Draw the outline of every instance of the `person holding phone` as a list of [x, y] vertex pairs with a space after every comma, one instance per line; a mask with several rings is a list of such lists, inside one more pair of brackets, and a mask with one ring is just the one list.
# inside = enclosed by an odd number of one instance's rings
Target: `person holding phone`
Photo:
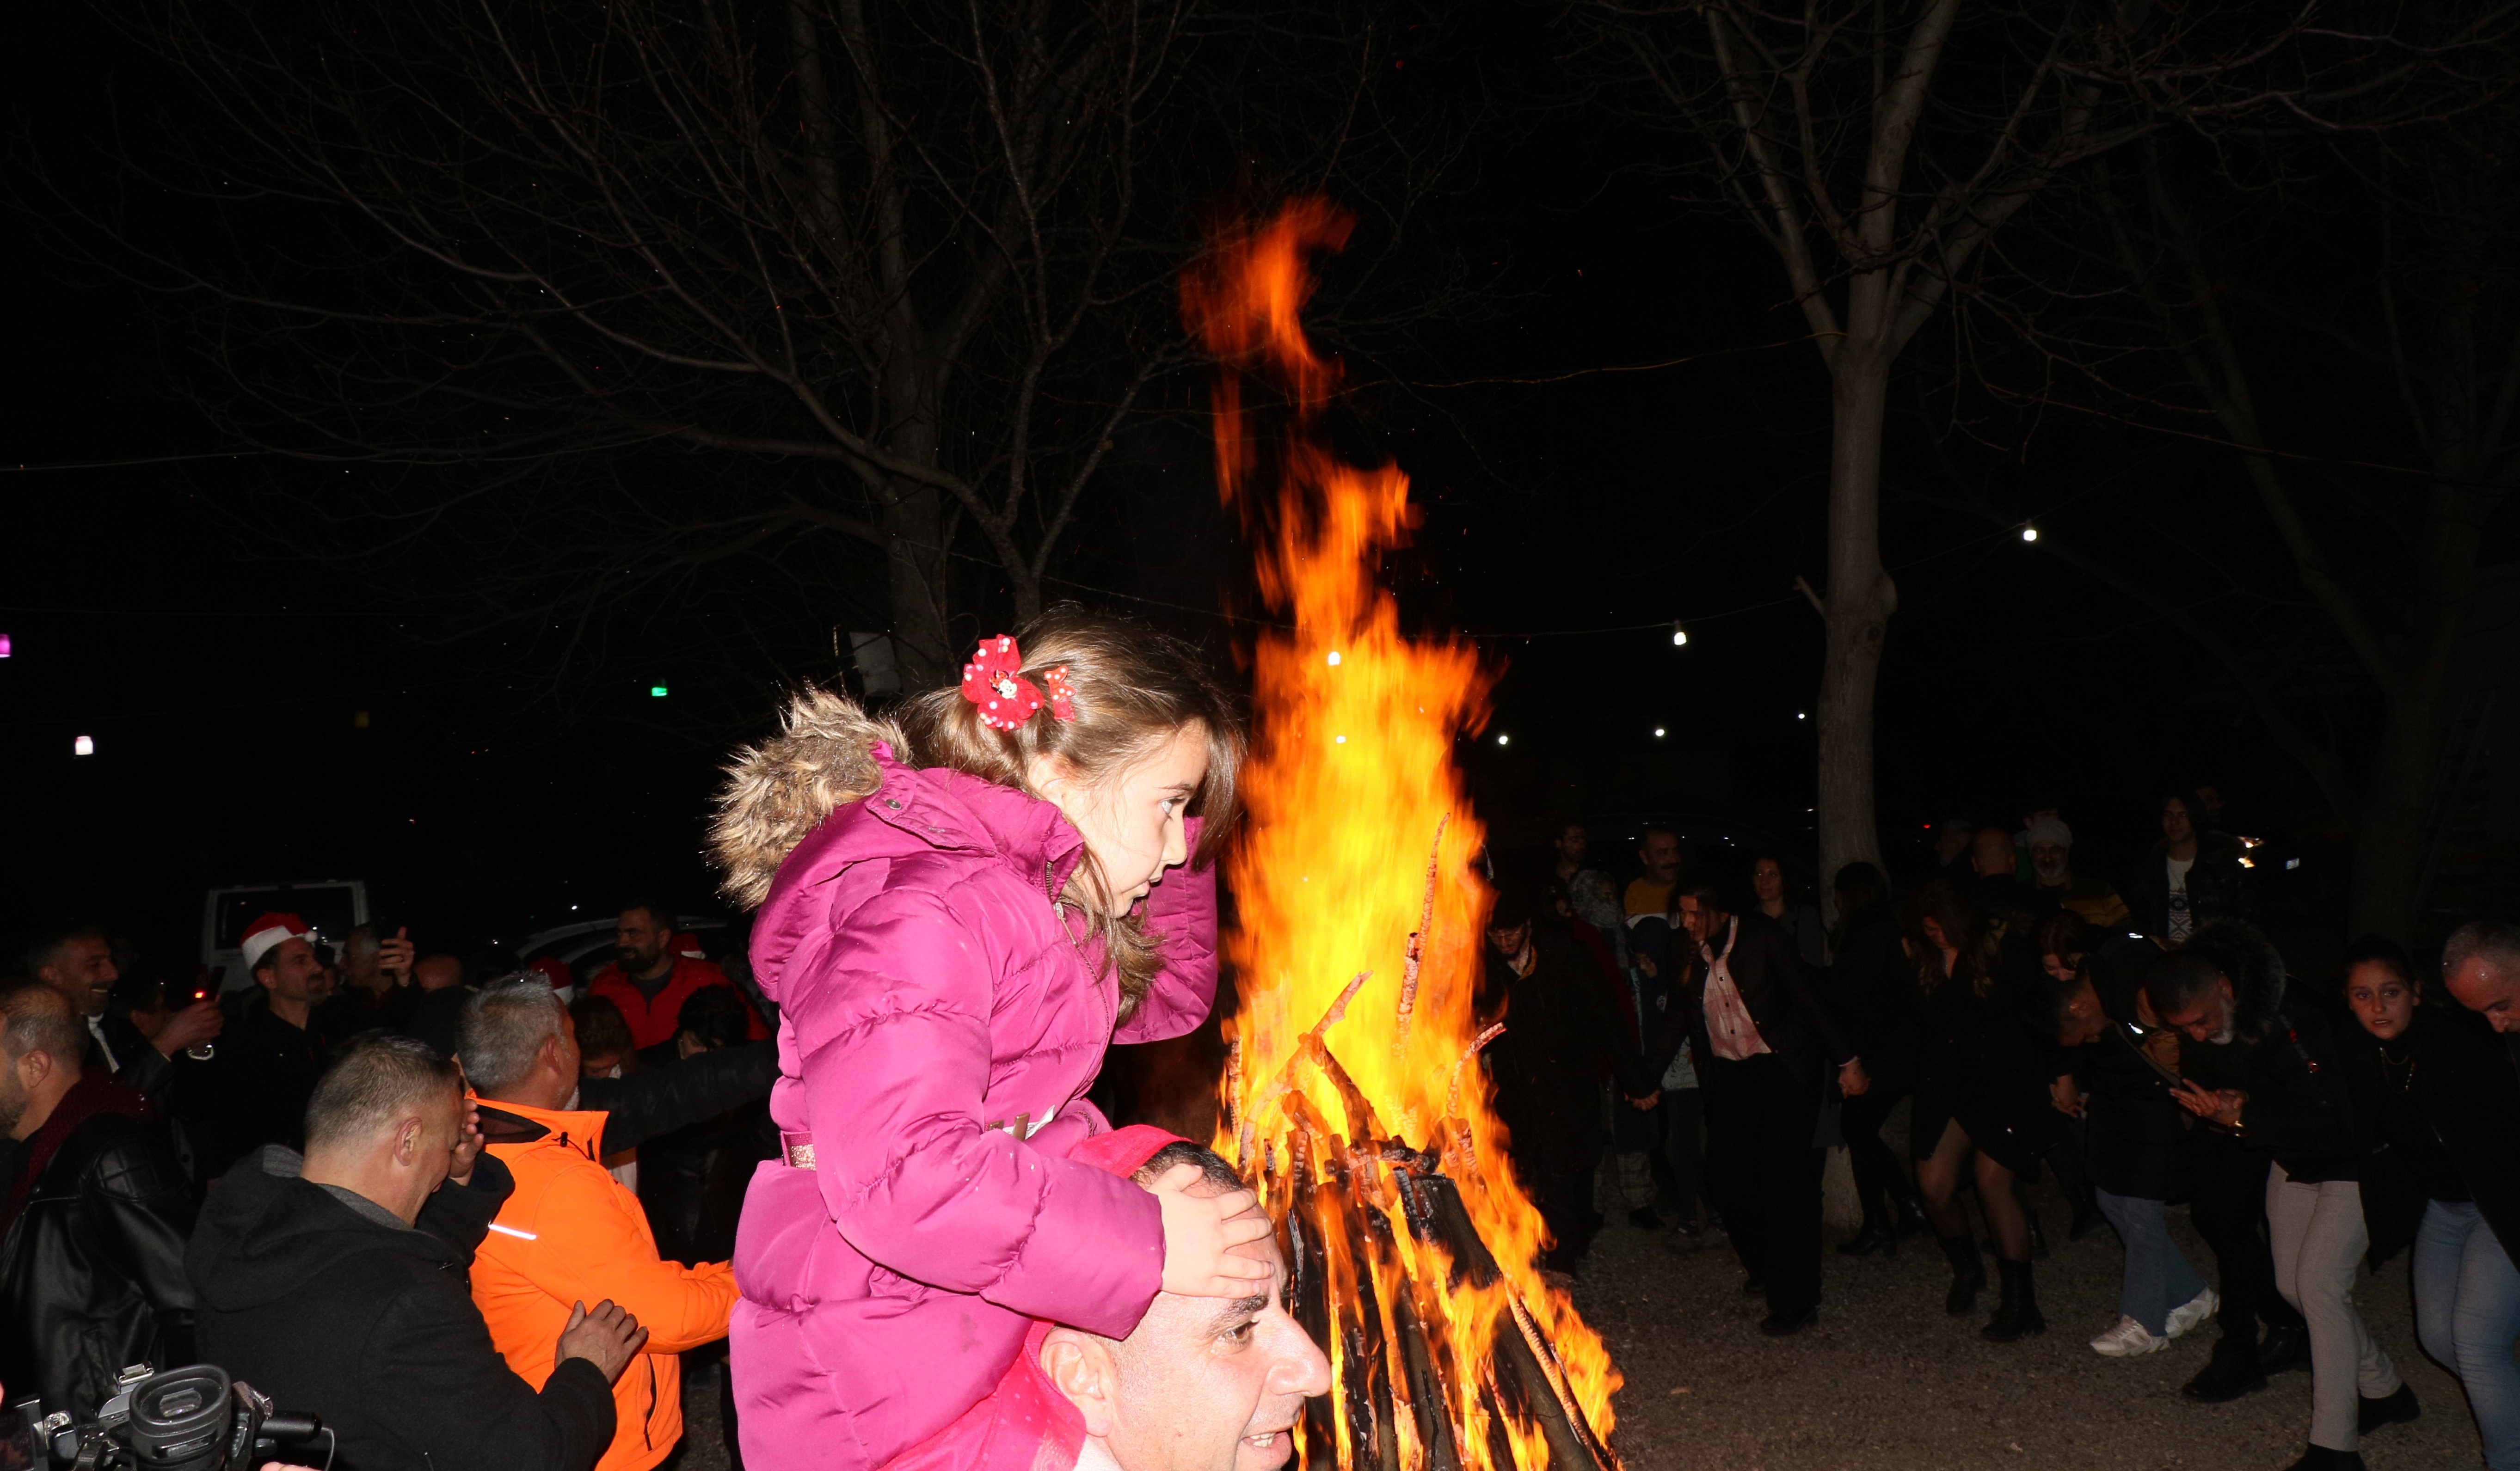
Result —
[[2399, 1404], [2404, 1384], [2393, 1362], [2360, 1316], [2351, 1298], [2358, 1269], [2370, 1243], [2359, 1184], [2372, 1146], [2367, 1120], [2358, 1120], [2336, 1035], [2318, 999], [2288, 983], [2281, 958], [2257, 930], [2228, 919], [2200, 926], [2183, 950], [2163, 957], [2146, 977], [2146, 993], [2164, 1023], [2182, 1033], [2182, 1081], [2172, 1097], [2215, 1135], [2230, 1138], [2260, 1171], [2275, 1290], [2307, 1322], [2315, 1403], [2308, 1447], [2294, 1471], [2362, 1471], [2359, 1440], [2374, 1402]]

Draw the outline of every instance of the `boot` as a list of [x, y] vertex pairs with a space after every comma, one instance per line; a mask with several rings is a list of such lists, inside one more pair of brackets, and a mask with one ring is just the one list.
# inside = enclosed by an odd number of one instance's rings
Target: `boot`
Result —
[[2001, 1303], [1995, 1317], [1981, 1329], [1981, 1337], [1992, 1342], [2008, 1343], [2023, 1337], [2043, 1333], [2047, 1325], [2036, 1302], [2032, 1266], [2027, 1262], [2014, 1262], [1999, 1258], [1997, 1264], [2001, 1284]]
[[1929, 1224], [1919, 1201], [1912, 1190], [1894, 1192], [1892, 1208], [1893, 1213], [1892, 1231], [1895, 1236], [1903, 1239], [1924, 1229]]
[[2312, 1445], [2307, 1448], [2304, 1455], [2293, 1464], [2289, 1471], [2365, 1471], [2365, 1463], [2358, 1451], [2343, 1451]]
[[2385, 1425], [2413, 1421], [2420, 1416], [2420, 1406], [2410, 1387], [2403, 1383], [2399, 1390], [2386, 1397], [2359, 1397], [2358, 1435], [2367, 1436]]
[[2309, 1370], [2312, 1365], [2309, 1336], [2306, 1327], [2270, 1324], [2256, 1355], [2261, 1372], [2268, 1375], [2297, 1370]]
[[1868, 1225], [1858, 1235], [1836, 1247], [1839, 1253], [1854, 1257], [1868, 1256], [1877, 1251], [1888, 1257], [1895, 1257], [1897, 1238], [1890, 1229], [1883, 1226]]
[[2094, 1193], [2088, 1183], [2081, 1188], [2071, 1192], [2072, 1217], [2068, 1232], [2069, 1242], [2079, 1242], [2105, 1224], [2105, 1219], [2098, 1209]]
[[2217, 1342], [2207, 1365], [2182, 1389], [2182, 1396], [2198, 1403], [2222, 1404], [2267, 1388], [2268, 1381], [2259, 1364], [2254, 1325], [2249, 1325], [2246, 1333], [2234, 1334], [2228, 1327]]
[[1983, 1263], [1973, 1235], [1965, 1231], [1958, 1236], [1941, 1238], [1941, 1243], [1952, 1268], [1955, 1279], [1947, 1297], [1946, 1308], [1949, 1315], [1957, 1316], [1969, 1314], [1986, 1279]]

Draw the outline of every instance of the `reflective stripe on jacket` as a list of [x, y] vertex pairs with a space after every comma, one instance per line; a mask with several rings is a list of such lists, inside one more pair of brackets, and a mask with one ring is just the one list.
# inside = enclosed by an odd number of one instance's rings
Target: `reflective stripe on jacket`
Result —
[[472, 1273], [473, 1296], [499, 1352], [517, 1373], [537, 1388], [552, 1374], [559, 1340], [574, 1304], [612, 1300], [651, 1332], [643, 1351], [612, 1387], [618, 1428], [595, 1471], [646, 1471], [669, 1454], [682, 1435], [679, 1354], [725, 1336], [737, 1290], [729, 1263], [685, 1266], [660, 1259], [640, 1202], [600, 1164], [604, 1112], [544, 1110], [514, 1102], [480, 1100], [482, 1127], [492, 1154], [507, 1166], [517, 1181], [478, 1250]]

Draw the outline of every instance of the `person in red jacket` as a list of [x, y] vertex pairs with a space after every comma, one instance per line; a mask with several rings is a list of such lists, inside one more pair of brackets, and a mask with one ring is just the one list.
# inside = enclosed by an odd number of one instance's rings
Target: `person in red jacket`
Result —
[[[674, 931], [672, 908], [652, 901], [639, 901], [622, 909], [616, 930], [616, 961], [598, 971], [586, 984], [586, 994], [612, 1001], [630, 1026], [633, 1048], [642, 1051], [673, 1041], [680, 1031], [680, 1010], [686, 998], [709, 986], [732, 987], [724, 973]], [[767, 1029], [746, 998], [746, 1040], [759, 1041], [769, 1037]]]

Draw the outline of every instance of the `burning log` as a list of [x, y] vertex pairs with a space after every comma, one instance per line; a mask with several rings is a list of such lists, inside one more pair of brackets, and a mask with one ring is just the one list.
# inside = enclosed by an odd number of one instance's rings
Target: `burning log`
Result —
[[[1285, 1242], [1292, 1311], [1333, 1359], [1334, 1394], [1308, 1406], [1298, 1437], [1308, 1471], [1618, 1471], [1604, 1441], [1620, 1377], [1599, 1338], [1536, 1268], [1548, 1228], [1505, 1160], [1505, 1138], [1470, 1064], [1502, 1029], [1476, 1013], [1487, 893], [1471, 867], [1483, 838], [1453, 756], [1461, 735], [1481, 725], [1496, 670], [1467, 643], [1408, 638], [1375, 570], [1418, 519], [1399, 468], [1342, 464], [1323, 423], [1340, 372], [1304, 338], [1300, 310], [1312, 288], [1307, 256], [1344, 242], [1348, 221], [1322, 201], [1300, 201], [1268, 224], [1221, 232], [1183, 282], [1184, 318], [1224, 368], [1214, 400], [1217, 480], [1226, 503], [1246, 512], [1262, 593], [1283, 616], [1252, 645], [1255, 743], [1238, 784], [1253, 819], [1226, 859], [1239, 921], [1228, 940], [1239, 989], [1218, 1141], [1253, 1176]], [[1426, 868], [1392, 861], [1391, 840], [1433, 832]], [[1396, 1005], [1362, 1004], [1373, 975], [1397, 976]], [[1267, 379], [1273, 391], [1245, 394], [1244, 378]], [[1282, 435], [1259, 421], [1282, 414]]]
[[1438, 820], [1427, 869], [1418, 927], [1411, 933], [1405, 955], [1402, 992], [1399, 1003], [1391, 1055], [1396, 1059], [1404, 1057], [1418, 989], [1424, 942], [1432, 924], [1443, 838], [1452, 815], [1448, 812]]

